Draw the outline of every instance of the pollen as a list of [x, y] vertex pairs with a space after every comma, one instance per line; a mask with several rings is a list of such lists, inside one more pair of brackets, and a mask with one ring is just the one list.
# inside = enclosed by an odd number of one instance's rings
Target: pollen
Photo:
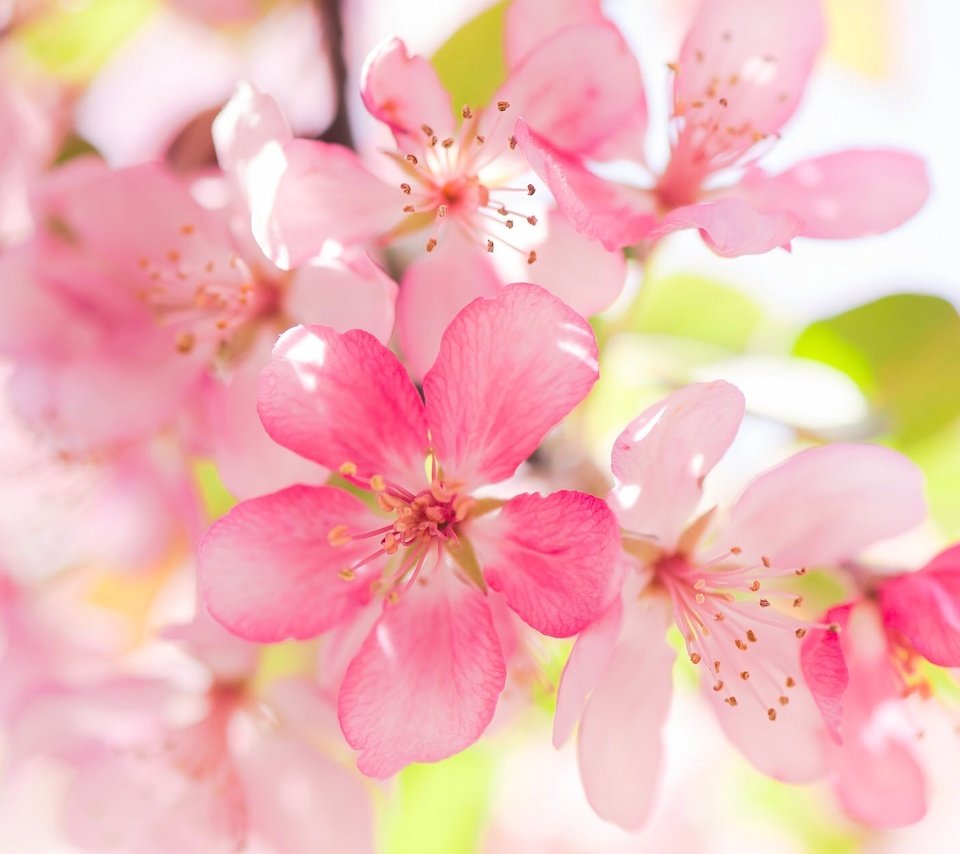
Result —
[[777, 718], [777, 713], [775, 709], [771, 707], [767, 711], [767, 716], [770, 721], [775, 721]]

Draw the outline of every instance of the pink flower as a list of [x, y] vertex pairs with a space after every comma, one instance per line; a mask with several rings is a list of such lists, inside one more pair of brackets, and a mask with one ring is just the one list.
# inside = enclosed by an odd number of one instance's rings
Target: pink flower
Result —
[[902, 531], [923, 517], [924, 509], [919, 473], [904, 457], [878, 446], [836, 444], [803, 451], [754, 479], [722, 518], [715, 507], [698, 514], [703, 481], [731, 444], [744, 414], [743, 396], [733, 385], [716, 382], [685, 387], [644, 412], [623, 431], [613, 449], [613, 470], [617, 483], [608, 499], [623, 528], [623, 558], [629, 568], [622, 598], [577, 640], [561, 681], [554, 732], [556, 744], [565, 740], [580, 717], [578, 756], [587, 797], [600, 816], [632, 829], [642, 825], [653, 806], [661, 761], [660, 730], [670, 702], [674, 653], [663, 637], [671, 618], [681, 632], [691, 661], [700, 672], [702, 686], [726, 734], [755, 766], [768, 775], [789, 782], [809, 781], [823, 775], [823, 724], [810, 692], [801, 680], [800, 642], [813, 624], [790, 614], [802, 601], [779, 580], [855, 553], [863, 546]]
[[[589, 171], [581, 157], [559, 150], [533, 126], [519, 125], [516, 134], [533, 167], [550, 188], [560, 207], [580, 231], [611, 250], [660, 238], [678, 229], [697, 228], [709, 247], [722, 256], [764, 253], [779, 246], [788, 247], [795, 236], [843, 239], [886, 231], [902, 224], [923, 206], [929, 191], [923, 162], [911, 154], [889, 150], [850, 150], [803, 161], [784, 172], [771, 176], [753, 164], [775, 139], [800, 102], [809, 75], [824, 38], [820, 0], [795, 0], [774, 4], [758, 0], [703, 0], [683, 43], [674, 70], [670, 160], [660, 174], [652, 173], [641, 154], [632, 159], [653, 178], [646, 188], [633, 187], [602, 179]], [[713, 178], [734, 168], [741, 176], [733, 185], [716, 186]], [[647, 110], [641, 101], [636, 122], [642, 135]]]
[[0, 260], [5, 280], [17, 284], [3, 290], [0, 317], [0, 348], [17, 360], [10, 390], [19, 412], [63, 449], [79, 452], [113, 450], [178, 424], [183, 431], [191, 421], [205, 427], [208, 437], [199, 436], [200, 450], [214, 453], [229, 487], [246, 494], [324, 475], [268, 441], [255, 416], [255, 374], [266, 361], [274, 338], [297, 319], [321, 319], [342, 330], [361, 325], [386, 339], [392, 327], [396, 285], [362, 253], [303, 264], [294, 272], [279, 271], [263, 257], [230, 209], [205, 209], [194, 198], [188, 185], [160, 165], [147, 165], [111, 172], [97, 161], [78, 161], [52, 175], [36, 206], [45, 228], [32, 240], [8, 251]]
[[[428, 256], [414, 263], [401, 287], [400, 341], [415, 373], [420, 377], [435, 359], [441, 334], [456, 312], [476, 296], [489, 296], [505, 281], [534, 279], [587, 316], [613, 303], [624, 282], [623, 259], [609, 257], [530, 197], [536, 192], [512, 131], [519, 115], [564, 151], [609, 160], [608, 144], [622, 131], [624, 121], [643, 94], [638, 72], [619, 32], [602, 20], [557, 29], [512, 54], [509, 77], [488, 105], [454, 105], [427, 59], [409, 55], [403, 42], [393, 38], [371, 54], [364, 68], [362, 95], [367, 110], [394, 133], [397, 149], [363, 159], [344, 146], [299, 139], [258, 118], [269, 106], [255, 103], [243, 88], [218, 123], [221, 158], [239, 136], [230, 127], [242, 124], [247, 147], [256, 139], [262, 155], [247, 184], [255, 236], [266, 255], [283, 268], [316, 254], [327, 241], [395, 243], [415, 233]], [[493, 266], [510, 267], [507, 275]], [[547, 241], [537, 234], [548, 228]]]
[[508, 479], [546, 434], [585, 395], [597, 378], [596, 339], [583, 319], [538, 286], [510, 284], [491, 299], [477, 299], [460, 312], [445, 332], [437, 360], [423, 381], [424, 402], [395, 356], [369, 334], [355, 330], [342, 335], [324, 326], [302, 327], [284, 334], [261, 378], [260, 413], [269, 434], [287, 447], [339, 472], [351, 485], [364, 491], [380, 513], [342, 488], [298, 486], [240, 504], [213, 526], [201, 549], [200, 583], [211, 613], [237, 635], [260, 642], [309, 637], [354, 625], [340, 636], [354, 651], [339, 691], [339, 721], [364, 773], [385, 778], [412, 761], [435, 761], [463, 749], [478, 738], [491, 719], [505, 681], [505, 661], [486, 594], [492, 589], [527, 623], [544, 634], [567, 637], [583, 629], [608, 605], [618, 546], [616, 521], [601, 500], [582, 493], [522, 494], [505, 502], [476, 496], [479, 486]]
[[932, 688], [919, 665], [924, 660], [943, 667], [960, 667], [960, 546], [955, 546], [938, 555], [919, 571], [878, 578], [861, 569], [857, 574], [864, 591], [861, 598], [830, 610], [824, 619], [835, 626], [834, 631], [814, 631], [803, 644], [803, 670], [833, 738], [827, 753], [833, 783], [842, 806], [852, 818], [875, 827], [898, 827], [916, 822], [927, 812], [926, 780], [915, 750], [917, 731], [905, 699], [913, 695], [929, 698]]

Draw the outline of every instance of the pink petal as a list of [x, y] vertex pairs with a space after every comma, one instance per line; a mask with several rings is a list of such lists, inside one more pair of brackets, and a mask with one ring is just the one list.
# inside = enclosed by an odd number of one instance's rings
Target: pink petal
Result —
[[397, 304], [397, 323], [400, 346], [411, 374], [422, 378], [437, 358], [443, 333], [455, 316], [476, 297], [494, 297], [501, 287], [500, 280], [485, 254], [478, 250], [456, 231], [450, 231], [433, 252], [420, 257], [406, 268]]
[[625, 258], [620, 251], [608, 251], [597, 243], [578, 233], [567, 219], [558, 210], [552, 210], [548, 215], [546, 240], [537, 247], [537, 262], [528, 268], [529, 281], [544, 287], [584, 317], [589, 317], [610, 307], [623, 290], [627, 271]]
[[558, 688], [553, 730], [553, 745], [558, 748], [569, 738], [582, 714], [589, 695], [601, 678], [620, 635], [623, 609], [621, 599], [617, 598], [608, 610], [579, 634], [564, 668]]
[[874, 542], [894, 536], [914, 526], [927, 516], [922, 474], [915, 464], [899, 453], [879, 446], [836, 443], [803, 451], [754, 479], [745, 489], [732, 512], [730, 525], [723, 538], [723, 545], [742, 547], [746, 559], [755, 562], [765, 555], [776, 567], [830, 566], [849, 559]]
[[505, 667], [488, 606], [478, 589], [437, 572], [425, 585], [414, 586], [397, 605], [388, 606], [347, 670], [339, 695], [339, 717], [346, 740], [359, 752], [358, 766], [363, 773], [376, 777], [388, 777], [411, 762], [432, 762], [451, 756], [473, 743], [489, 724], [505, 682]]
[[296, 486], [241, 503], [214, 524], [202, 544], [199, 559], [199, 580], [208, 611], [231, 632], [254, 642], [273, 642], [291, 638], [310, 638], [350, 618], [370, 596], [362, 580], [346, 581], [339, 572], [375, 550], [363, 540], [336, 547], [328, 542], [328, 533], [337, 525], [346, 525], [351, 532], [363, 532], [380, 527], [379, 521], [359, 500], [342, 490], [325, 487]]
[[[580, 727], [578, 746], [580, 774], [588, 800], [600, 817], [631, 830], [638, 829], [647, 819], [654, 806], [661, 774], [663, 748], [661, 730], [666, 719], [672, 694], [672, 670], [676, 653], [664, 639], [670, 613], [659, 598], [646, 597], [638, 613], [631, 616], [627, 637], [618, 644], [588, 702]], [[631, 602], [630, 607], [636, 612], [638, 604]]]
[[701, 497], [703, 481], [731, 444], [743, 418], [745, 404], [742, 393], [733, 385], [718, 381], [687, 386], [650, 407], [626, 427], [616, 441], [612, 453], [612, 469], [618, 483], [608, 499], [623, 527], [633, 533], [654, 539], [664, 549], [672, 548], [696, 509]]
[[761, 211], [788, 211], [803, 219], [802, 235], [819, 238], [851, 238], [888, 231], [903, 224], [922, 208], [929, 194], [929, 183], [924, 163], [920, 158], [904, 152], [877, 150], [851, 150], [803, 161], [778, 175], [767, 176], [757, 168], [748, 172], [740, 184], [740, 191]]
[[803, 223], [801, 217], [789, 212], [762, 213], [740, 197], [727, 197], [712, 202], [682, 206], [671, 210], [649, 234], [649, 240], [658, 240], [675, 231], [690, 228], [698, 229], [703, 240], [714, 252], [723, 257], [733, 257], [752, 254], [763, 254], [778, 247], [789, 248], [790, 241], [801, 232]]
[[896, 827], [911, 824], [921, 818], [926, 810], [926, 784], [915, 754], [916, 730], [907, 717], [905, 706], [898, 696], [899, 681], [889, 659], [888, 648], [880, 616], [871, 602], [854, 606], [840, 638], [849, 672], [849, 684], [844, 696], [843, 730], [845, 737], [844, 744], [831, 752], [836, 787], [842, 806], [854, 819], [876, 827]]
[[548, 142], [534, 134], [524, 121], [518, 120], [516, 127], [516, 135], [520, 146], [530, 165], [551, 191], [559, 208], [579, 232], [589, 238], [597, 240], [608, 250], [614, 251], [636, 243], [647, 236], [657, 220], [655, 202], [649, 194], [602, 179], [589, 172], [580, 161], [552, 147]]
[[[701, 126], [717, 124], [721, 127], [746, 128], [737, 134], [714, 134], [707, 137], [708, 150], [742, 151], [754, 145], [753, 133], [775, 134], [794, 111], [803, 94], [814, 60], [824, 41], [824, 24], [820, 3], [815, 0], [785, 0], [776, 4], [761, 0], [704, 0], [696, 13], [680, 52], [679, 68], [674, 85], [674, 96], [679, 108], [691, 123]], [[696, 148], [699, 135], [695, 130], [692, 138]]]
[[254, 0], [169, 0], [169, 4], [182, 13], [193, 15], [209, 24], [238, 23], [255, 18], [257, 13]]
[[[808, 634], [801, 649], [801, 664], [805, 681], [811, 692], [834, 741], [841, 742], [841, 725], [843, 709], [843, 695], [847, 687], [849, 675], [842, 651], [839, 632], [813, 628]], [[838, 624], [841, 629], [845, 628], [851, 605], [831, 609], [824, 618], [824, 622]]]
[[647, 110], [640, 70], [635, 57], [616, 28], [607, 23], [562, 29], [538, 46], [514, 69], [494, 100], [506, 100], [511, 106], [511, 114], [522, 118], [536, 134], [561, 151], [594, 157], [609, 139], [616, 136], [622, 141], [615, 156], [640, 161], [643, 157], [643, 140]]
[[605, 23], [598, 0], [511, 0], [506, 9], [504, 24], [504, 50], [508, 67], [513, 68], [520, 64], [530, 53], [548, 39], [567, 28]]
[[401, 217], [405, 198], [398, 188], [391, 187], [369, 172], [355, 153], [344, 146], [296, 138], [271, 154], [278, 160], [271, 168], [263, 167], [263, 175], [279, 176], [253, 197], [259, 200], [252, 210], [254, 221], [264, 222], [262, 230], [254, 234], [265, 254], [282, 269], [290, 269], [318, 254], [328, 239], [346, 244], [372, 239], [388, 231]]
[[588, 322], [542, 288], [533, 285], [517, 284], [504, 287], [495, 298], [474, 300], [455, 317], [444, 334], [437, 360], [422, 382], [433, 443], [448, 478], [472, 484], [491, 483], [508, 478], [536, 448], [546, 433], [586, 396], [598, 376], [596, 340]]
[[372, 335], [359, 329], [340, 334], [324, 326], [302, 326], [286, 331], [276, 345], [272, 362], [261, 373], [258, 409], [267, 432], [284, 446], [335, 471], [346, 461], [355, 464], [362, 478], [378, 474], [397, 479], [407, 486], [417, 486], [425, 480], [424, 460], [426, 456], [427, 425], [420, 396], [398, 359]]
[[272, 440], [264, 428], [257, 413], [258, 380], [260, 371], [269, 361], [274, 336], [265, 330], [253, 343], [243, 362], [222, 380], [210, 379], [204, 391], [204, 411], [219, 475], [228, 489], [234, 496], [242, 498], [265, 494], [296, 483], [321, 485], [327, 478], [330, 471], [298, 455]]
[[283, 298], [283, 311], [293, 321], [323, 324], [340, 332], [356, 329], [365, 330], [386, 344], [389, 340], [393, 329], [398, 289], [396, 283], [364, 252], [345, 253], [334, 260], [315, 261], [299, 266], [288, 281]]
[[[825, 772], [824, 748], [827, 742], [827, 735], [821, 714], [810, 691], [801, 678], [800, 642], [789, 628], [759, 624], [755, 632], [756, 641], [750, 642], [747, 650], [734, 649], [732, 642], [724, 638], [724, 646], [729, 645], [729, 655], [724, 657], [719, 673], [707, 675], [707, 671], [701, 668], [703, 692], [715, 709], [720, 724], [726, 735], [751, 763], [763, 773], [778, 780], [795, 783], [808, 782], [820, 778]], [[733, 707], [724, 700], [729, 696], [735, 697], [738, 703]], [[740, 675], [740, 668], [750, 674], [746, 681]], [[715, 686], [722, 683], [721, 690], [715, 690]], [[788, 698], [783, 706], [781, 697]]]
[[885, 626], [904, 635], [914, 649], [934, 664], [949, 667], [960, 667], [960, 545], [956, 545], [940, 554], [919, 571], [900, 575], [889, 580], [880, 587], [880, 599]]
[[397, 38], [391, 38], [374, 50], [367, 58], [362, 71], [361, 93], [365, 107], [374, 117], [388, 125], [394, 133], [400, 146], [415, 144], [419, 150], [427, 137], [422, 127], [426, 125], [436, 135], [442, 137], [455, 130], [456, 124], [449, 95], [442, 86], [430, 62], [421, 56], [409, 55], [403, 42]]
[[544, 498], [538, 494], [524, 494], [511, 499], [495, 514], [488, 514], [470, 522], [465, 531], [474, 544], [489, 586], [503, 595], [508, 605], [526, 622], [541, 633], [557, 637], [569, 636], [583, 629], [601, 615], [610, 604], [620, 580], [618, 565], [620, 550], [619, 530], [613, 515], [600, 499], [580, 492], [559, 491]]
[[374, 849], [371, 795], [357, 775], [336, 764], [308, 743], [277, 732], [262, 734], [247, 751], [238, 755], [237, 764], [249, 807], [251, 829], [256, 839], [267, 844], [269, 849], [287, 854], [310, 854], [318, 851], [372, 853]]

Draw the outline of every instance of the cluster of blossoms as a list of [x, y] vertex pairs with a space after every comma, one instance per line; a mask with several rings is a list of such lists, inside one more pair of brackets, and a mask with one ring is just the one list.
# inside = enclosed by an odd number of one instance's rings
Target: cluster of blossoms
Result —
[[[437, 762], [469, 747], [527, 694], [541, 636], [575, 639], [555, 695], [554, 744], [574, 734], [585, 796], [598, 815], [627, 829], [641, 828], [655, 808], [678, 649], [691, 662], [725, 735], [761, 773], [786, 782], [830, 781], [848, 815], [874, 827], [914, 823], [927, 807], [910, 703], [931, 694], [934, 669], [960, 667], [960, 547], [947, 548], [921, 568], [885, 565], [867, 550], [925, 521], [923, 476], [909, 458], [879, 444], [827, 443], [804, 449], [750, 480], [729, 507], [714, 502], [707, 477], [732, 445], [746, 413], [743, 393], [723, 380], [680, 387], [641, 413], [615, 439], [609, 474], [532, 465], [545, 445], [576, 456], [572, 413], [598, 380], [603, 346], [587, 318], [613, 306], [628, 275], [671, 231], [694, 228], [718, 256], [768, 253], [801, 238], [850, 238], [892, 230], [918, 212], [929, 191], [922, 161], [899, 150], [829, 153], [771, 175], [757, 164], [797, 107], [825, 34], [819, 0], [703, 0], [672, 65], [668, 162], [648, 162], [646, 100], [637, 58], [595, 0], [509, 0], [503, 16], [504, 79], [485, 103], [454, 104], [430, 62], [391, 37], [367, 56], [359, 82], [362, 105], [393, 139], [357, 149], [332, 131], [339, 77], [321, 4], [281, 2], [263, 18], [253, 2], [169, 3], [131, 50], [121, 52], [81, 96], [26, 68], [14, 38], [47, 4], [14, 4], [1, 48], [0, 114], [0, 341], [5, 385], [0, 461], [28, 511], [0, 534], [0, 719], [5, 790], [16, 789], [40, 756], [65, 774], [64, 834], [80, 849], [138, 851], [361, 851], [373, 848], [371, 778], [389, 778], [412, 762]], [[211, 59], [198, 89], [159, 82], [171, 46]], [[104, 116], [119, 79], [158, 83], [157, 100], [135, 92], [132, 129]], [[236, 504], [213, 520], [198, 486], [211, 462]], [[803, 587], [808, 570], [828, 574], [842, 594], [811, 609]], [[103, 574], [121, 588], [127, 623], [103, 627]], [[300, 668], [275, 668], [264, 648], [293, 639]], [[639, 170], [649, 178], [641, 186], [607, 178]], [[93, 143], [68, 158], [72, 132]]]

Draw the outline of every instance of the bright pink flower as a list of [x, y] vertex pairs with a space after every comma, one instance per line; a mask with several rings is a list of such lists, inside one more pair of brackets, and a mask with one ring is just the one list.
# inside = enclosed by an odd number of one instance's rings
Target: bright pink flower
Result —
[[518, 284], [463, 308], [445, 332], [437, 360], [423, 381], [425, 403], [395, 356], [369, 334], [355, 330], [344, 335], [320, 326], [291, 329], [278, 343], [272, 364], [261, 374], [260, 413], [268, 432], [285, 446], [341, 474], [376, 500], [379, 513], [343, 489], [295, 487], [242, 503], [212, 527], [201, 550], [200, 582], [211, 613], [234, 633], [259, 642], [311, 637], [379, 614], [364, 640], [353, 633], [353, 654], [339, 693], [339, 718], [347, 740], [358, 752], [362, 772], [386, 777], [413, 761], [435, 761], [474, 743], [490, 721], [505, 680], [505, 661], [486, 595], [491, 588], [528, 624], [548, 636], [567, 636], [584, 629], [608, 604], [618, 545], [616, 522], [602, 501], [583, 493], [522, 494], [506, 502], [474, 497], [479, 486], [508, 479], [549, 430], [580, 401], [597, 379], [596, 342], [586, 321], [539, 287]]
[[916, 822], [926, 813], [926, 780], [916, 752], [917, 730], [905, 700], [908, 696], [930, 697], [932, 688], [919, 666], [923, 659], [941, 667], [960, 667], [960, 546], [954, 546], [937, 556], [919, 571], [890, 576], [874, 576], [859, 567], [855, 573], [865, 592], [861, 598], [828, 611], [824, 621], [834, 625], [833, 631], [813, 631], [803, 645], [803, 671], [833, 738], [827, 753], [839, 801], [852, 818], [875, 827], [898, 827]]
[[[289, 131], [279, 134], [273, 121], [257, 121], [264, 104], [255, 104], [243, 89], [226, 111], [249, 129], [248, 138], [259, 138], [263, 157], [248, 186], [255, 236], [267, 255], [283, 268], [316, 254], [327, 241], [394, 243], [415, 233], [428, 256], [416, 262], [401, 290], [400, 315], [414, 320], [400, 324], [401, 345], [418, 377], [431, 365], [439, 347], [439, 334], [459, 309], [476, 296], [486, 296], [503, 281], [530, 280], [556, 292], [580, 312], [588, 315], [611, 304], [624, 284], [623, 260], [610, 258], [555, 217], [548, 217], [526, 176], [530, 169], [516, 147], [513, 128], [520, 115], [562, 151], [608, 160], [607, 144], [622, 132], [624, 122], [643, 95], [638, 72], [620, 34], [605, 21], [560, 27], [514, 60], [507, 80], [488, 105], [454, 105], [427, 59], [409, 55], [404, 44], [395, 38], [374, 51], [365, 64], [362, 95], [368, 111], [392, 130], [398, 148], [363, 159], [344, 146], [293, 138]], [[471, 275], [448, 276], [453, 265]]]
[[37, 203], [44, 228], [34, 239], [7, 252], [0, 261], [6, 282], [0, 316], [0, 347], [18, 361], [10, 389], [20, 413], [67, 451], [114, 449], [190, 418], [203, 422], [228, 485], [239, 492], [256, 492], [323, 475], [269, 441], [255, 418], [255, 379], [277, 334], [299, 319], [321, 319], [343, 330], [360, 325], [387, 339], [392, 326], [396, 285], [362, 253], [304, 264], [292, 272], [280, 271], [267, 262], [246, 233], [233, 227], [247, 217], [233, 217], [230, 209], [205, 209], [192, 197], [189, 186], [158, 164], [110, 172], [97, 162], [81, 160], [53, 175]]
[[698, 514], [703, 481], [731, 444], [744, 414], [744, 400], [734, 385], [717, 382], [686, 387], [645, 411], [620, 434], [613, 451], [613, 470], [617, 483], [608, 500], [623, 528], [623, 559], [629, 567], [622, 599], [579, 637], [562, 678], [555, 723], [555, 742], [563, 742], [581, 717], [578, 749], [582, 778], [591, 804], [601, 816], [629, 828], [641, 826], [653, 805], [662, 750], [659, 732], [669, 706], [673, 652], [663, 636], [672, 615], [725, 733], [757, 768], [775, 778], [792, 782], [809, 781], [824, 773], [822, 721], [809, 690], [801, 681], [800, 642], [812, 625], [790, 613], [802, 600], [777, 580], [853, 554], [867, 544], [898, 533], [918, 521], [924, 511], [919, 473], [906, 459], [884, 448], [864, 445], [833, 445], [807, 450], [753, 479], [723, 518], [714, 507]]
[[[923, 161], [908, 153], [886, 150], [850, 150], [804, 161], [777, 175], [768, 175], [753, 163], [777, 136], [800, 102], [809, 74], [825, 39], [820, 0], [795, 0], [774, 4], [761, 0], [703, 0], [683, 43], [674, 70], [671, 152], [669, 162], [659, 175], [648, 168], [641, 153], [631, 159], [653, 176], [649, 185], [641, 188], [606, 181], [588, 170], [583, 158], [559, 149], [534, 126], [518, 125], [517, 136], [534, 169], [546, 181], [562, 210], [582, 233], [599, 241], [610, 250], [658, 239], [678, 229], [696, 228], [711, 249], [723, 256], [763, 253], [780, 246], [788, 248], [793, 237], [849, 238], [886, 231], [902, 224], [921, 208], [929, 192]], [[714, 177], [731, 169], [741, 170], [740, 179], [731, 185], [716, 187]], [[637, 149], [641, 151], [646, 111], [639, 111]]]

